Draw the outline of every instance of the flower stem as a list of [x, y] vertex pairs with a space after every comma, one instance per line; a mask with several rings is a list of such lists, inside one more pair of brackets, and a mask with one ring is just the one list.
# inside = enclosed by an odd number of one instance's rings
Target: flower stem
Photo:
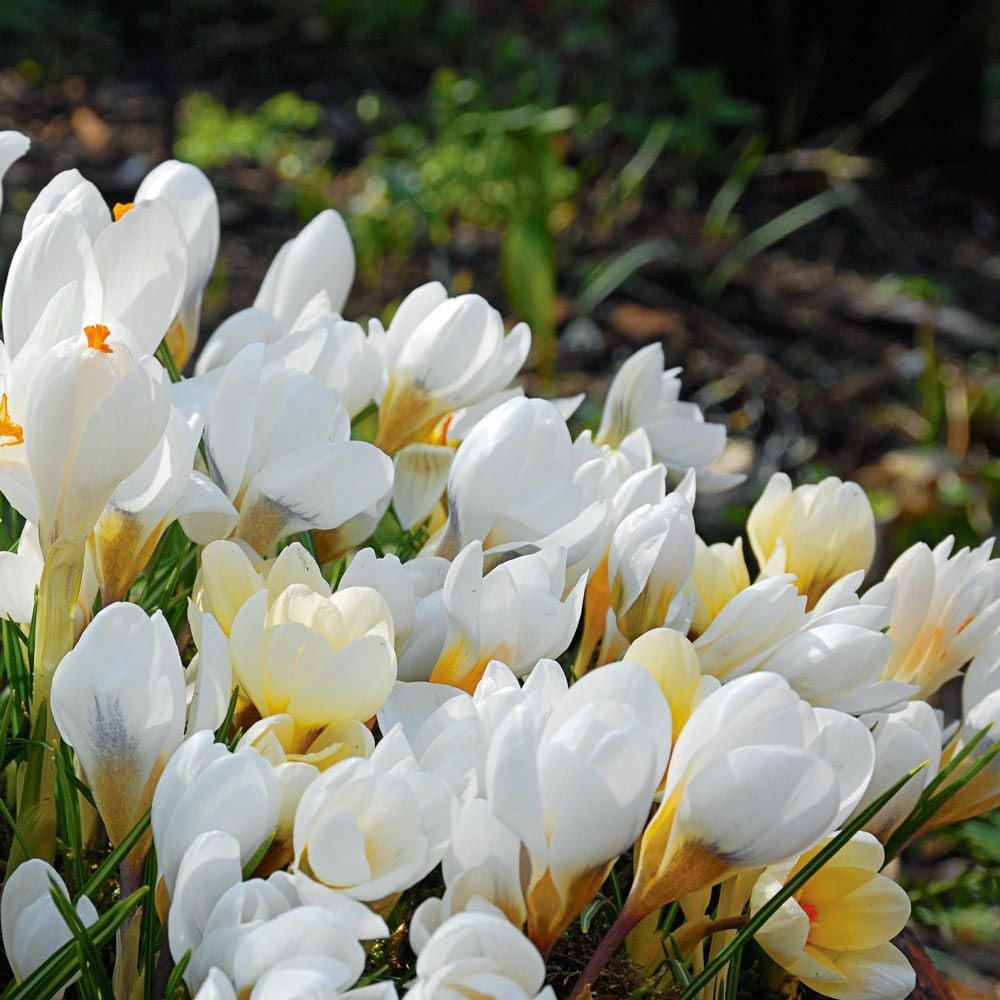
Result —
[[569, 996], [569, 1000], [578, 1000], [583, 994], [586, 988], [595, 982], [631, 931], [640, 921], [642, 915], [636, 916], [626, 902], [626, 904], [595, 950], [588, 963]]
[[8, 862], [7, 876], [30, 855], [50, 861], [54, 858], [56, 835], [56, 813], [54, 793], [56, 773], [55, 752], [59, 734], [51, 719], [49, 700], [53, 675], [64, 655], [72, 648], [74, 640], [74, 613], [81, 587], [85, 550], [82, 544], [59, 538], [51, 547], [46, 555], [39, 586], [33, 663], [32, 718], [32, 742], [28, 749], [25, 765], [25, 777], [17, 812], [18, 826], [31, 855], [25, 852], [19, 840], [15, 839]]

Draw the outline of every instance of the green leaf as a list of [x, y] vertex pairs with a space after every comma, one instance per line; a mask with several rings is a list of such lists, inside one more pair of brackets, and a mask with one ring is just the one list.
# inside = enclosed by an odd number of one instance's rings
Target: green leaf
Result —
[[641, 269], [654, 261], [661, 260], [672, 262], [681, 257], [680, 247], [673, 241], [665, 238], [655, 238], [637, 243], [598, 266], [586, 278], [575, 305], [576, 312], [582, 315], [588, 315], [609, 296]]
[[677, 1000], [693, 1000], [714, 977], [736, 957], [755, 934], [781, 907], [851, 840], [855, 833], [861, 830], [925, 765], [921, 765], [904, 776], [873, 802], [842, 830], [753, 915], [734, 937], [691, 981], [679, 996]]
[[104, 968], [101, 958], [88, 930], [81, 921], [74, 907], [60, 889], [54, 879], [50, 878], [51, 885], [50, 895], [77, 943], [83, 960], [82, 983], [89, 984], [90, 992], [98, 998], [112, 997], [115, 992]]

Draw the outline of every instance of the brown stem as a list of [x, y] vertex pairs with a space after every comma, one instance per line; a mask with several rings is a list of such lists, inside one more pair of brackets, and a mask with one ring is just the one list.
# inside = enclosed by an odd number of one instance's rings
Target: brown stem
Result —
[[594, 983], [629, 934], [639, 922], [641, 917], [635, 915], [626, 904], [593, 953], [586, 967], [573, 988], [568, 1000], [578, 1000], [588, 986]]

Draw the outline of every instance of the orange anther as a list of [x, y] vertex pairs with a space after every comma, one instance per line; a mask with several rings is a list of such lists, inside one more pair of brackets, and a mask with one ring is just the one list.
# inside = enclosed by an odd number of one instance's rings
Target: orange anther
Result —
[[116, 203], [113, 208], [113, 213], [114, 221], [119, 221], [129, 212], [134, 208], [134, 202], [129, 202], [127, 203]]
[[88, 347], [105, 354], [109, 354], [113, 353], [113, 348], [105, 342], [110, 335], [110, 329], [105, 324], [92, 324], [84, 327], [84, 332], [86, 336]]
[[6, 393], [1, 393], [0, 398], [0, 438], [8, 438], [12, 439], [0, 443], [0, 447], [8, 447], [23, 444], [23, 427], [10, 419], [8, 411], [8, 398]]

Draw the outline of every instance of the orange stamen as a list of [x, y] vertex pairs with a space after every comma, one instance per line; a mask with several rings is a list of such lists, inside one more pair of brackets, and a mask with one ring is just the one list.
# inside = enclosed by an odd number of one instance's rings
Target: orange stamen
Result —
[[813, 905], [807, 902], [800, 901], [799, 905], [806, 914], [809, 919], [810, 923], [814, 923], [818, 916], [818, 909]]
[[0, 443], [0, 447], [8, 447], [23, 444], [23, 427], [10, 419], [8, 411], [8, 398], [6, 393], [1, 393], [0, 398], [0, 438], [11, 438], [11, 440]]
[[113, 348], [105, 342], [110, 335], [110, 329], [105, 324], [92, 324], [84, 327], [88, 347], [105, 354], [109, 354], [113, 353]]
[[116, 203], [113, 208], [113, 216], [115, 222], [119, 221], [129, 212], [134, 208], [134, 202], [129, 202], [127, 203]]

